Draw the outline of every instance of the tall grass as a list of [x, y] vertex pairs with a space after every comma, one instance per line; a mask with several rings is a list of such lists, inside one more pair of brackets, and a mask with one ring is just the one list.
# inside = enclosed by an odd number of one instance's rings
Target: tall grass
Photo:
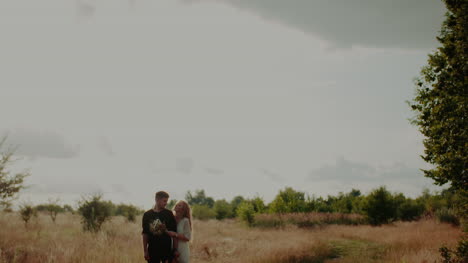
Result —
[[[439, 258], [438, 248], [443, 245], [454, 246], [462, 232], [459, 228], [433, 220], [414, 222], [400, 222], [380, 227], [373, 227], [365, 225], [325, 225], [315, 228], [300, 228], [291, 224], [278, 229], [262, 228], [249, 228], [234, 220], [217, 221], [213, 220], [204, 221], [194, 220], [194, 239], [191, 245], [192, 263], [214, 262], [219, 263], [250, 262], [254, 263], [305, 262], [323, 262], [334, 257], [333, 262], [436, 262]], [[42, 214], [31, 220], [26, 228], [18, 213], [0, 213], [0, 263], [90, 263], [94, 262], [113, 263], [133, 263], [144, 262], [141, 235], [140, 216], [135, 224], [122, 217], [114, 217], [111, 221], [104, 224], [101, 232], [97, 233], [82, 232], [79, 215], [59, 214], [55, 225], [47, 215]]]

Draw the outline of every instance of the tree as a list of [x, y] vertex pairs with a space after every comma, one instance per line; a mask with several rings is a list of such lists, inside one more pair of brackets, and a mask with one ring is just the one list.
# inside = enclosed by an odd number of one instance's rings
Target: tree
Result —
[[7, 138], [5, 137], [0, 140], [0, 207], [8, 208], [11, 206], [11, 202], [16, 196], [19, 191], [24, 188], [23, 182], [25, 177], [29, 176], [29, 172], [13, 173], [7, 168], [14, 162], [13, 155], [15, 150], [10, 148], [3, 151], [2, 149], [5, 143]]
[[22, 219], [25, 223], [26, 228], [27, 226], [29, 221], [33, 216], [35, 217], [37, 216], [37, 212], [35, 208], [32, 205], [28, 204], [24, 204], [20, 206], [20, 212], [19, 210]]
[[235, 196], [231, 201], [230, 203], [232, 207], [233, 211], [233, 215], [236, 215], [237, 213], [237, 209], [240, 204], [245, 200], [242, 196], [238, 195], [240, 196]]
[[[419, 130], [425, 137], [424, 141], [425, 151], [423, 158], [426, 162], [434, 165], [434, 169], [424, 170], [425, 176], [432, 178], [438, 186], [450, 183], [451, 187], [460, 197], [461, 202], [457, 204], [457, 210], [466, 223], [468, 212], [468, 178], [467, 174], [468, 150], [468, 72], [468, 0], [444, 0], [447, 9], [446, 18], [442, 25], [440, 34], [437, 38], [441, 45], [434, 53], [429, 55], [428, 64], [421, 70], [421, 76], [416, 82], [416, 96], [410, 105], [417, 115], [412, 122], [419, 126]], [[461, 242], [460, 240], [459, 249], [464, 243], [466, 247], [467, 234]], [[468, 251], [464, 248], [465, 254], [460, 257], [468, 258]], [[450, 260], [444, 262], [456, 262]]]
[[214, 204], [214, 199], [211, 197], [207, 197], [204, 190], [196, 190], [194, 196], [189, 190], [186, 194], [185, 198], [189, 204], [190, 205], [199, 205], [208, 206], [209, 208], [213, 208]]
[[468, 134], [467, 130], [468, 124], [468, 77], [468, 29], [468, 0], [444, 0], [448, 11], [439, 36], [437, 38], [442, 45], [434, 53], [429, 55], [428, 64], [422, 69], [420, 78], [416, 80], [416, 96], [410, 106], [417, 113], [412, 123], [419, 126], [419, 130], [425, 137], [424, 142], [425, 152], [422, 158], [427, 162], [434, 165], [433, 169], [424, 170], [425, 176], [430, 177], [439, 185], [450, 183], [453, 188], [466, 192], [468, 185], [467, 168], [468, 156]]
[[423, 213], [425, 209], [424, 205], [410, 198], [407, 198], [401, 193], [394, 195], [393, 200], [394, 200], [394, 204], [396, 208], [396, 218], [400, 220], [407, 221], [417, 220]]
[[270, 207], [270, 211], [274, 213], [284, 213], [303, 212], [306, 210], [305, 193], [297, 191], [290, 187], [286, 187], [285, 189], [280, 191], [273, 201], [271, 202]]
[[102, 201], [102, 196], [98, 194], [86, 198], [82, 198], [84, 199], [79, 203], [78, 213], [82, 216], [82, 222], [84, 231], [99, 232], [100, 228], [105, 221], [109, 220], [112, 214], [113, 207], [111, 202]]
[[73, 214], [75, 213], [75, 210], [69, 205], [67, 204], [63, 206], [64, 213], [65, 212], [69, 212]]
[[216, 218], [216, 212], [211, 208], [205, 205], [202, 205], [196, 204], [192, 206], [192, 216], [195, 218], [202, 220], [207, 220]]
[[216, 219], [220, 220], [223, 219], [232, 217], [232, 206], [224, 199], [220, 199], [222, 200], [216, 200], [214, 204], [214, 208], [213, 208], [216, 214]]
[[117, 215], [124, 216], [127, 220], [129, 222], [135, 222], [136, 220], [137, 215], [143, 214], [145, 212], [144, 211], [137, 207], [133, 205], [129, 204], [122, 204], [122, 203], [116, 206], [115, 215]]
[[368, 219], [370, 224], [375, 225], [379, 225], [391, 222], [392, 220], [396, 219], [396, 210], [395, 203], [393, 199], [392, 194], [384, 187], [380, 187], [369, 194], [366, 199], [363, 209]]
[[259, 213], [258, 214], [266, 212], [267, 208], [265, 204], [263, 199], [260, 197], [258, 196], [252, 199], [245, 200], [244, 202], [250, 202], [252, 205], [255, 212], [255, 213]]
[[[49, 199], [49, 201], [45, 206], [44, 204], [44, 209], [49, 215], [54, 223], [56, 222], [57, 214], [65, 211], [62, 207], [58, 205], [59, 201], [58, 197], [57, 199], [53, 200], [54, 199]], [[38, 210], [39, 210], [37, 206], [36, 208]]]
[[255, 213], [254, 207], [251, 202], [242, 202], [238, 207], [237, 211], [237, 215], [239, 218], [250, 226], [254, 225]]

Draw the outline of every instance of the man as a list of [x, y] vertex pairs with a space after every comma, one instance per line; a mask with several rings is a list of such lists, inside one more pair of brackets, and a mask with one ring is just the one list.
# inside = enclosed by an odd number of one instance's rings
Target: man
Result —
[[[169, 198], [169, 194], [163, 191], [156, 192], [155, 199], [156, 202], [154, 208], [144, 213], [142, 221], [142, 225], [143, 231], [142, 231], [144, 254], [144, 258], [150, 263], [159, 263], [161, 262], [166, 263], [170, 262], [174, 257], [174, 252], [177, 248], [172, 246], [173, 243], [171, 238], [167, 233], [167, 231], [172, 231], [177, 232], [177, 226], [175, 218], [172, 212], [165, 208]], [[173, 245], [177, 245], [175, 241]]]

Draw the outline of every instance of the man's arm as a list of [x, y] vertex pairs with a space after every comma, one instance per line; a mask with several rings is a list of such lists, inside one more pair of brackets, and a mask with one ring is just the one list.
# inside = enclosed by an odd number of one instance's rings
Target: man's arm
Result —
[[142, 238], [144, 251], [144, 256], [145, 260], [149, 260], [150, 259], [148, 249], [148, 235], [146, 234], [142, 234]]
[[145, 213], [142, 218], [142, 239], [144, 252], [144, 256], [145, 260], [149, 260], [150, 259], [148, 249], [148, 237], [147, 233], [148, 233], [147, 221], [145, 217], [146, 215], [146, 213]]

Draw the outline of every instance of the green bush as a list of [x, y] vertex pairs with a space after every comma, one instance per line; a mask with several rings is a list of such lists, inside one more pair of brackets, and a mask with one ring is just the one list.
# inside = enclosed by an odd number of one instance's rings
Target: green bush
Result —
[[24, 204], [20, 206], [20, 212], [19, 210], [22, 219], [25, 223], [25, 225], [26, 227], [28, 223], [33, 216], [37, 216], [37, 211], [32, 205], [26, 204]]
[[300, 213], [278, 214], [259, 214], [255, 215], [254, 222], [253, 226], [260, 227], [281, 227], [287, 225], [293, 225], [304, 228], [330, 224], [355, 225], [363, 224], [368, 223], [363, 216], [358, 214], [342, 213], [325, 213], [312, 212], [308, 213]]
[[297, 191], [290, 187], [286, 187], [285, 189], [280, 191], [279, 193], [271, 203], [270, 206], [270, 211], [273, 213], [285, 213], [304, 212], [306, 211], [307, 205], [305, 201], [305, 193]]
[[136, 216], [140, 214], [143, 214], [143, 211], [137, 207], [133, 205], [125, 204], [120, 204], [116, 206], [115, 215], [117, 215], [124, 216], [127, 220], [129, 222], [135, 222], [136, 220]]
[[220, 200], [216, 200], [214, 204], [214, 210], [216, 214], [216, 219], [221, 220], [223, 219], [232, 217], [232, 209], [231, 205], [225, 200], [224, 199]]
[[187, 200], [188, 204], [192, 206], [197, 205], [201, 205], [206, 206], [210, 208], [213, 208], [214, 204], [214, 199], [211, 197], [206, 196], [206, 195], [204, 190], [196, 190], [194, 194], [193, 194], [189, 191], [186, 193], [185, 198]]
[[254, 197], [256, 198], [246, 200], [243, 202], [247, 202], [251, 203], [256, 214], [257, 213], [262, 213], [266, 212], [267, 208], [268, 207], [264, 204], [264, 200], [260, 197]]
[[460, 221], [454, 209], [444, 207], [442, 208], [441, 208], [435, 212], [436, 218], [441, 222], [448, 223], [453, 225], [458, 226], [460, 225]]
[[237, 214], [237, 209], [239, 205], [243, 202], [244, 202], [245, 199], [241, 196], [235, 196], [231, 201], [230, 203], [232, 208], [232, 213], [233, 211], [232, 215], [234, 218]]
[[468, 262], [468, 236], [465, 232], [465, 235], [460, 239], [456, 248], [452, 249], [450, 249], [445, 246], [441, 247], [439, 251], [443, 260], [441, 261], [444, 263], [464, 263]]
[[392, 196], [390, 192], [384, 187], [380, 187], [369, 194], [367, 197], [363, 207], [363, 210], [367, 217], [370, 224], [375, 225], [379, 225], [388, 223], [396, 219], [396, 211], [394, 201]]
[[78, 212], [82, 218], [83, 229], [86, 231], [99, 232], [103, 223], [110, 219], [113, 211], [113, 207], [111, 202], [107, 201], [101, 201], [102, 195], [94, 195], [87, 198], [83, 198], [83, 199], [79, 204]]
[[216, 217], [216, 212], [212, 209], [209, 207], [205, 205], [193, 205], [192, 208], [192, 216], [195, 218], [202, 220], [215, 219]]
[[240, 204], [237, 209], [237, 215], [241, 220], [242, 221], [246, 223], [250, 226], [254, 225], [255, 213], [256, 215], [254, 207], [251, 202], [244, 202]]
[[423, 213], [425, 209], [424, 205], [421, 204], [415, 201], [410, 199], [407, 199], [397, 207], [397, 218], [401, 220], [406, 221], [417, 220]]

